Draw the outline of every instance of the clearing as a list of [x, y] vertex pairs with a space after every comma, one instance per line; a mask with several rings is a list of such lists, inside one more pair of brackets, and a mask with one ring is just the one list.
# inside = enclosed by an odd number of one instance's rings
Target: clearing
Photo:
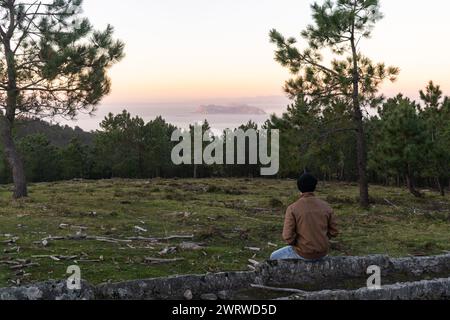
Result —
[[[65, 279], [67, 266], [78, 264], [82, 271], [82, 278], [94, 284], [186, 274], [202, 274], [210, 272], [248, 270], [249, 260], [264, 261], [276, 247], [282, 247], [281, 234], [285, 208], [298, 197], [295, 180], [236, 179], [155, 180], [122, 180], [78, 181], [30, 184], [30, 198], [22, 201], [11, 201], [10, 186], [0, 186], [0, 287], [10, 286], [54, 279]], [[425, 191], [424, 199], [416, 199], [403, 189], [375, 186], [371, 188], [373, 204], [369, 210], [361, 210], [357, 204], [357, 188], [356, 184], [322, 183], [316, 195], [330, 202], [337, 214], [342, 234], [333, 245], [332, 255], [351, 255], [386, 254], [394, 257], [407, 256], [438, 255], [450, 250], [450, 197], [441, 197], [435, 192]]]

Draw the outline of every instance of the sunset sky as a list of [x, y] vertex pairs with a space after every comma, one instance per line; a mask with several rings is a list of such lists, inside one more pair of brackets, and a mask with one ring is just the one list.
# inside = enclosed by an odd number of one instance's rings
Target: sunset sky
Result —
[[[113, 92], [103, 103], [134, 103], [177, 102], [203, 99], [232, 98], [283, 95], [282, 86], [289, 74], [273, 60], [274, 46], [269, 43], [268, 31], [274, 27], [287, 36], [297, 36], [311, 21], [310, 1], [304, 0], [91, 0], [85, 0], [84, 11], [96, 27], [104, 27], [108, 22], [116, 28], [116, 36], [126, 43], [126, 58], [112, 69]], [[446, 93], [450, 95], [450, 43], [448, 39], [450, 31], [450, 21], [448, 14], [450, 7], [448, 0], [382, 0], [382, 8], [385, 18], [378, 24], [372, 38], [363, 43], [363, 52], [375, 61], [381, 61], [400, 67], [402, 71], [397, 83], [388, 85], [382, 90], [387, 96], [401, 91], [412, 97], [417, 97], [417, 91], [431, 79], [440, 84]]]

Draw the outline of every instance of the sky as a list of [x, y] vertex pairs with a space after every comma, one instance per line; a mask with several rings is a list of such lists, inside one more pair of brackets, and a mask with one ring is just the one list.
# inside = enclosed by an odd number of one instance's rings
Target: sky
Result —
[[[113, 85], [111, 94], [102, 101], [103, 105], [119, 105], [128, 106], [136, 104], [199, 102], [215, 103], [224, 99], [238, 103], [245, 97], [283, 97], [282, 85], [289, 77], [289, 73], [274, 61], [274, 45], [270, 43], [268, 35], [270, 29], [275, 28], [286, 36], [299, 37], [300, 32], [311, 22], [310, 0], [92, 0], [84, 0], [84, 13], [96, 28], [103, 28], [108, 23], [114, 26], [116, 37], [126, 42], [126, 58], [110, 70]], [[418, 98], [418, 92], [431, 79], [440, 84], [446, 93], [450, 95], [450, 42], [448, 38], [450, 31], [450, 20], [448, 16], [450, 5], [449, 0], [380, 0], [385, 17], [377, 26], [371, 39], [365, 40], [361, 47], [363, 53], [374, 60], [399, 67], [402, 71], [396, 84], [385, 84], [382, 90], [388, 97], [402, 92], [413, 98]]]

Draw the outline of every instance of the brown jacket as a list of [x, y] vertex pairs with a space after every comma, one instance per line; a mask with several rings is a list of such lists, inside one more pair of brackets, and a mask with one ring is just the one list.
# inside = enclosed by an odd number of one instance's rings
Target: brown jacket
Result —
[[283, 234], [283, 238], [289, 245], [293, 246], [299, 255], [306, 259], [319, 259], [324, 257], [329, 253], [330, 247], [330, 239], [338, 235], [336, 219], [332, 209], [326, 202], [319, 199], [312, 193], [306, 193], [301, 196], [301, 198], [287, 209]]

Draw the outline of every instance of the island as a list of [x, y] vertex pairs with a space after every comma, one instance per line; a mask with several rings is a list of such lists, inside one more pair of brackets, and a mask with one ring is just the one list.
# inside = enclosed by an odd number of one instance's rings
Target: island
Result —
[[197, 108], [196, 113], [203, 114], [235, 114], [258, 115], [266, 115], [265, 111], [259, 108], [246, 105], [233, 105], [229, 106], [211, 105], [205, 105]]

